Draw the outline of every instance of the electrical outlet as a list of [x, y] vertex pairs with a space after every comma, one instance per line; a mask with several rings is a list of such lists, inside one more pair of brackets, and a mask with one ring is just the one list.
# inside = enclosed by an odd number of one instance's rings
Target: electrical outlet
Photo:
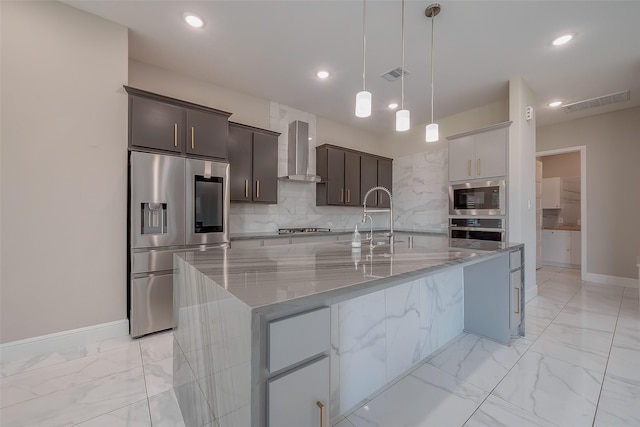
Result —
[[447, 223], [441, 223], [441, 229], [447, 229], [448, 226]]
[[327, 227], [331, 228], [333, 225], [332, 221], [328, 221], [327, 223]]
[[563, 224], [564, 223], [564, 219], [562, 217], [558, 217], [558, 222], [559, 224]]

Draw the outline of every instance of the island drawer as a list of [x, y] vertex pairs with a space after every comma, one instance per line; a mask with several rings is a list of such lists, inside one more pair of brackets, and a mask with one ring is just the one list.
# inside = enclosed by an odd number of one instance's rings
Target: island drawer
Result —
[[323, 307], [318, 309], [272, 321], [268, 323], [268, 341], [267, 345], [268, 365], [269, 372], [273, 373], [320, 354], [328, 352], [330, 347], [330, 307]]

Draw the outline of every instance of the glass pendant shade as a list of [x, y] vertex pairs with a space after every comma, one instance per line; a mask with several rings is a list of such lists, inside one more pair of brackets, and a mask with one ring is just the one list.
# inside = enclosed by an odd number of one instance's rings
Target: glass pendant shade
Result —
[[371, 114], [372, 98], [372, 94], [367, 91], [362, 91], [357, 93], [356, 98], [355, 115], [362, 118], [369, 117]]
[[437, 142], [439, 139], [439, 133], [438, 124], [434, 123], [432, 123], [426, 126], [426, 142]]
[[410, 111], [408, 110], [403, 109], [396, 112], [396, 131], [406, 131], [410, 129]]

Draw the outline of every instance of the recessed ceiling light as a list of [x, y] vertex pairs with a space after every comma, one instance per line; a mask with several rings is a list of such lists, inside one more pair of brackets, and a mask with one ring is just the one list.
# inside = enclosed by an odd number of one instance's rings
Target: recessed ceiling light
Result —
[[396, 103], [390, 103], [388, 106], [389, 109], [396, 109], [398, 108], [398, 104]]
[[198, 16], [191, 13], [185, 13], [183, 16], [184, 20], [191, 26], [195, 28], [200, 28], [204, 26], [204, 21]]
[[329, 77], [330, 75], [330, 73], [329, 72], [325, 70], [320, 70], [322, 71], [318, 71], [316, 75], [317, 75], [317, 77], [321, 79], [325, 79]]
[[562, 101], [553, 101], [548, 104], [549, 107], [557, 107], [561, 105], [562, 105]]
[[563, 45], [567, 43], [573, 39], [574, 35], [572, 34], [565, 34], [553, 40], [552, 45], [557, 46]]

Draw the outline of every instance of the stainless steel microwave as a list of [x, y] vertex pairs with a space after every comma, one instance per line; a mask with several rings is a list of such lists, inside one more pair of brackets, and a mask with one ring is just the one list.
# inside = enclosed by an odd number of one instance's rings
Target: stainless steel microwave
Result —
[[494, 180], [492, 181], [476, 181], [459, 184], [450, 185], [449, 190], [449, 215], [506, 215], [506, 185], [505, 180]]

